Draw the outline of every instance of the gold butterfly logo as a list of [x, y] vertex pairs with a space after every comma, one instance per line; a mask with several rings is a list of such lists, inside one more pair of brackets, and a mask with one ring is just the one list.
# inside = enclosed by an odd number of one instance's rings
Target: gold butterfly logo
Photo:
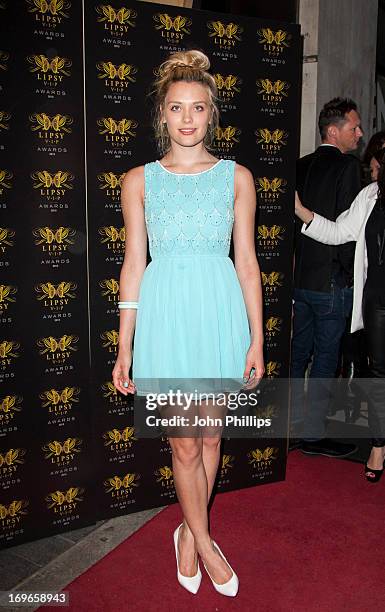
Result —
[[110, 278], [112, 279], [103, 279], [105, 280], [99, 282], [99, 286], [103, 289], [102, 294], [103, 296], [107, 296], [111, 295], [113, 296], [117, 296], [119, 292], [119, 283], [116, 279]]
[[266, 365], [266, 375], [271, 378], [279, 375], [280, 368], [280, 364], [277, 362], [273, 361], [269, 361]]
[[94, 8], [99, 15], [98, 22], [106, 22], [111, 24], [115, 23], [119, 23], [121, 26], [126, 24], [132, 27], [135, 27], [135, 23], [133, 20], [137, 17], [137, 13], [135, 10], [124, 7], [117, 9], [114, 8], [110, 5], [100, 5]]
[[117, 398], [117, 390], [112, 382], [108, 381], [101, 386], [103, 392], [103, 397], [108, 398], [113, 396], [113, 397]]
[[120, 442], [130, 442], [138, 440], [134, 435], [135, 431], [134, 427], [128, 426], [121, 430], [115, 428], [103, 434], [103, 438], [106, 440], [105, 445], [106, 446], [113, 444], [117, 444]]
[[0, 519], [4, 520], [8, 517], [14, 518], [23, 515], [27, 514], [26, 508], [30, 503], [26, 500], [14, 500], [8, 505], [0, 504]]
[[278, 453], [278, 449], [273, 447], [267, 447], [262, 451], [259, 449], [251, 450], [247, 455], [249, 459], [249, 463], [254, 465], [254, 466], [262, 461], [266, 461], [276, 459]]
[[109, 61], [107, 62], [101, 62], [96, 64], [97, 69], [101, 72], [97, 75], [99, 79], [105, 79], [107, 78], [112, 80], [117, 79], [121, 81], [128, 81], [132, 83], [136, 82], [135, 74], [139, 71], [134, 65], [130, 64], [123, 63], [118, 65], [113, 64], [113, 63]]
[[4, 245], [9, 246], [14, 246], [14, 242], [10, 239], [15, 236], [15, 231], [12, 230], [8, 228], [4, 228], [0, 227], [0, 246], [4, 244]]
[[0, 413], [9, 414], [13, 416], [12, 412], [20, 412], [21, 408], [19, 407], [23, 400], [23, 398], [19, 396], [14, 396], [6, 395], [0, 403]]
[[156, 24], [154, 29], [169, 31], [182, 32], [186, 34], [191, 34], [189, 28], [193, 22], [186, 17], [178, 15], [173, 19], [171, 16], [166, 13], [158, 13], [152, 16]]
[[280, 235], [284, 232], [284, 228], [282, 226], [276, 225], [271, 226], [270, 228], [265, 225], [262, 225], [258, 226], [258, 233], [259, 237], [265, 240], [270, 238], [271, 239], [278, 239], [282, 240], [284, 236]]
[[19, 464], [23, 464], [24, 460], [23, 458], [26, 453], [26, 449], [15, 449], [11, 448], [5, 453], [0, 453], [0, 467], [5, 466], [9, 466]]
[[51, 336], [45, 337], [37, 340], [37, 346], [40, 348], [39, 353], [42, 355], [49, 353], [55, 353], [59, 352], [63, 353], [69, 351], [77, 351], [77, 347], [73, 346], [79, 341], [79, 337], [74, 335], [64, 335], [59, 338], [55, 338]]
[[276, 286], [282, 286], [283, 274], [279, 272], [273, 271], [269, 273], [271, 274], [265, 274], [267, 273], [261, 271], [261, 275], [262, 281], [263, 286], [275, 287]]
[[74, 176], [70, 173], [65, 171], [59, 170], [55, 173], [51, 173], [45, 170], [31, 173], [31, 178], [35, 181], [34, 186], [35, 189], [42, 188], [49, 188], [54, 187], [59, 188], [72, 189], [73, 187], [70, 182], [74, 180]]
[[108, 348], [113, 347], [116, 351], [118, 346], [119, 340], [119, 335], [118, 331], [114, 330], [109, 330], [111, 331], [106, 331], [100, 334], [101, 339], [103, 340], [103, 344], [101, 345], [105, 348]]
[[47, 443], [46, 445], [42, 446], [42, 450], [46, 453], [45, 458], [50, 458], [54, 456], [58, 457], [62, 455], [68, 455], [72, 453], [77, 453], [81, 452], [80, 446], [82, 445], [82, 440], [78, 438], [74, 438], [68, 437], [64, 442], [60, 442], [56, 440]]
[[277, 332], [281, 331], [281, 327], [280, 326], [282, 322], [282, 318], [272, 316], [267, 319], [265, 323], [265, 327], [268, 332]]
[[261, 128], [256, 131], [257, 139], [258, 144], [270, 144], [270, 143], [278, 145], [286, 145], [287, 141], [288, 133], [282, 130], [278, 129], [271, 131], [266, 128]]
[[70, 2], [63, 0], [27, 0], [27, 3], [31, 6], [28, 10], [32, 13], [37, 12], [41, 13], [42, 15], [46, 14], [50, 14], [53, 16], [59, 15], [68, 19], [69, 15], [65, 11], [69, 10], [71, 6]]
[[77, 284], [73, 282], [67, 282], [63, 281], [55, 285], [50, 282], [44, 283], [39, 284], [35, 286], [35, 290], [38, 294], [37, 299], [39, 300], [43, 300], [47, 298], [52, 300], [56, 297], [61, 299], [65, 297], [72, 298], [76, 297], [73, 291], [75, 291], [77, 287]]
[[260, 44], [276, 45], [280, 47], [290, 47], [289, 41], [291, 40], [291, 34], [286, 31], [280, 29], [276, 31], [274, 31], [269, 28], [263, 28], [258, 31], [259, 40]]
[[266, 177], [261, 177], [257, 179], [257, 192], [259, 193], [263, 192], [264, 193], [285, 193], [286, 189], [282, 189], [287, 185], [287, 181], [284, 179], [276, 177], [270, 180]]
[[48, 115], [45, 113], [35, 113], [30, 115], [29, 119], [32, 124], [30, 129], [34, 131], [41, 130], [46, 132], [50, 130], [58, 133], [61, 132], [70, 133], [73, 131], [69, 126], [73, 124], [73, 120], [70, 116], [66, 115], [59, 114], [53, 115]]
[[120, 174], [116, 174], [112, 172], [102, 173], [97, 175], [98, 180], [101, 182], [100, 189], [119, 189], [122, 187], [122, 183], [125, 175], [125, 173]]
[[157, 482], [165, 481], [169, 482], [172, 478], [173, 477], [173, 473], [172, 469], [168, 466], [164, 466], [159, 468], [153, 473], [157, 476]]
[[70, 73], [69, 69], [72, 65], [72, 61], [67, 58], [56, 56], [50, 61], [45, 55], [42, 54], [38, 55], [31, 55], [27, 57], [28, 62], [33, 66], [30, 69], [31, 72], [40, 72], [44, 74], [50, 73], [59, 75], [60, 74], [68, 77], [72, 73]]
[[1, 171], [0, 169], [0, 189], [4, 188], [9, 189], [13, 186], [10, 182], [13, 176], [13, 174], [7, 170], [2, 169]]
[[64, 504], [71, 504], [75, 502], [83, 501], [83, 497], [81, 497], [85, 489], [80, 487], [70, 487], [67, 491], [62, 491], [58, 490], [51, 493], [45, 497], [46, 502], [48, 502], [48, 508], [50, 509], [56, 506], [60, 508]]
[[76, 387], [68, 387], [68, 386], [59, 391], [52, 388], [41, 393], [39, 396], [43, 401], [42, 405], [44, 408], [50, 406], [56, 406], [59, 404], [67, 404], [79, 402], [79, 398], [77, 397], [80, 393], [80, 388]]
[[134, 130], [138, 127], [138, 123], [131, 119], [123, 118], [119, 120], [116, 120], [110, 117], [98, 119], [96, 124], [103, 129], [99, 129], [99, 133], [103, 135], [107, 133], [111, 135], [118, 134], [123, 135], [127, 135], [133, 137], [137, 136]]
[[235, 458], [234, 456], [227, 454], [223, 454], [222, 457], [222, 461], [221, 468], [224, 469], [233, 468], [233, 462]]
[[214, 76], [215, 82], [219, 91], [225, 90], [230, 91], [241, 92], [238, 86], [242, 82], [240, 78], [236, 76], [231, 74], [225, 77], [220, 74], [221, 73], [217, 73], [212, 76]]
[[113, 226], [106, 226], [99, 229], [99, 234], [103, 237], [101, 241], [103, 243], [109, 242], [113, 243], [120, 242], [125, 242], [125, 227], [117, 228]]
[[0, 359], [13, 358], [17, 358], [20, 354], [16, 352], [20, 347], [20, 343], [13, 341], [3, 340], [0, 344]]
[[140, 475], [135, 473], [127, 473], [123, 478], [116, 476], [109, 478], [103, 482], [107, 488], [106, 492], [109, 493], [113, 491], [118, 491], [122, 489], [126, 489], [127, 491], [132, 492], [133, 488], [139, 486], [138, 480], [140, 479]]
[[4, 111], [0, 111], [0, 129], [7, 130], [9, 130], [10, 127], [8, 122], [9, 122], [12, 116], [11, 113], [6, 112]]
[[227, 26], [220, 21], [211, 21], [207, 24], [209, 31], [209, 37], [214, 37], [218, 36], [220, 38], [234, 39], [238, 41], [242, 40], [240, 35], [243, 31], [243, 28], [237, 24], [230, 22]]
[[230, 125], [225, 128], [218, 126], [215, 130], [215, 137], [217, 141], [236, 142], [237, 144], [240, 140], [236, 137], [240, 135], [241, 130], [235, 127]]
[[38, 240], [34, 241], [36, 245], [47, 244], [74, 244], [73, 238], [76, 234], [76, 230], [66, 227], [61, 226], [55, 230], [48, 227], [40, 228], [33, 230], [33, 234]]
[[258, 88], [258, 94], [279, 95], [288, 96], [288, 89], [290, 88], [290, 84], [288, 82], [280, 80], [274, 81], [269, 80], [271, 79], [258, 79], [256, 83]]

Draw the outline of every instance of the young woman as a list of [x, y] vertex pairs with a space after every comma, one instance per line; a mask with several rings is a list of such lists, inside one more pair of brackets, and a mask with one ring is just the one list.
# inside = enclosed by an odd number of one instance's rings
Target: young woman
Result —
[[[251, 389], [264, 374], [263, 352], [262, 299], [259, 269], [254, 248], [254, 223], [256, 200], [253, 178], [250, 171], [232, 161], [217, 159], [207, 151], [218, 124], [215, 79], [208, 73], [209, 59], [201, 52], [193, 50], [174, 54], [160, 66], [155, 84], [156, 92], [155, 132], [163, 157], [159, 160], [131, 170], [125, 175], [122, 188], [122, 207], [126, 231], [126, 251], [120, 278], [120, 310], [119, 352], [113, 372], [114, 383], [119, 392], [145, 394], [156, 382], [176, 379], [194, 381], [234, 379], [247, 382]], [[207, 509], [218, 468], [221, 436], [219, 431], [214, 435], [170, 437], [175, 488], [183, 514], [183, 522], [174, 532], [178, 580], [189, 592], [196, 593], [201, 581], [199, 555], [217, 591], [228, 596], [236, 596], [238, 589], [238, 578], [209, 534]], [[233, 235], [235, 267], [228, 256], [231, 236]], [[128, 375], [132, 360], [132, 340], [135, 328], [132, 381]], [[146, 269], [147, 238], [152, 260]]]
[[351, 332], [364, 328], [369, 359], [369, 370], [371, 377], [368, 387], [369, 405], [369, 424], [373, 437], [371, 454], [365, 467], [365, 476], [369, 482], [378, 482], [383, 472], [385, 453], [385, 284], [384, 280], [385, 264], [385, 149], [379, 158], [379, 168], [377, 182], [373, 182], [359, 193], [349, 209], [340, 215], [335, 222], [330, 221], [303, 206], [297, 194], [295, 209], [296, 214], [304, 223], [302, 231], [305, 235], [326, 244], [336, 245], [351, 241], [356, 241], [354, 272], [353, 306]]

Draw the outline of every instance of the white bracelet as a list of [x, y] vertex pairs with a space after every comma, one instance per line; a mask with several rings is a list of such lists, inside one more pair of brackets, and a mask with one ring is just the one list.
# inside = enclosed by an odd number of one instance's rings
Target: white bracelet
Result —
[[119, 301], [118, 304], [118, 308], [121, 309], [138, 309], [138, 302], [128, 301]]

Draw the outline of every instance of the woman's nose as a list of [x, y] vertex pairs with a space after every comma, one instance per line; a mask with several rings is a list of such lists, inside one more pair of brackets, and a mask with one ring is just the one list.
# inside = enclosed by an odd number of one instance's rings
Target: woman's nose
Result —
[[185, 111], [183, 115], [183, 121], [186, 123], [190, 123], [192, 120], [191, 113], [189, 111]]

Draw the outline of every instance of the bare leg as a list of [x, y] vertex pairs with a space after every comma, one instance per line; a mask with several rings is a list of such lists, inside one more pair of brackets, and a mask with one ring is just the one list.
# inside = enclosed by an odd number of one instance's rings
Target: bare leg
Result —
[[220, 584], [227, 582], [231, 577], [231, 570], [213, 547], [208, 530], [208, 516], [207, 512], [208, 496], [208, 483], [203, 463], [202, 452], [202, 438], [170, 438], [170, 443], [173, 453], [173, 470], [175, 487], [184, 517], [193, 535], [193, 539], [189, 538], [185, 531], [181, 528], [179, 546], [179, 565], [181, 573], [186, 576], [194, 576], [197, 570], [195, 550], [199, 553], [207, 567], [214, 581]]
[[203, 443], [202, 450], [202, 458], [207, 478], [208, 492], [208, 503], [209, 503], [218, 469], [220, 458], [221, 436], [217, 437], [205, 437], [202, 439]]
[[[216, 438], [211, 437], [202, 439], [202, 459], [207, 481], [207, 503], [209, 503], [215, 480], [218, 468], [220, 457], [220, 448], [221, 438], [216, 437]], [[186, 517], [184, 515], [183, 523], [183, 527], [180, 531], [181, 548], [183, 546], [183, 557], [185, 560], [187, 565], [186, 570], [190, 569], [192, 562], [195, 569], [196, 567], [196, 549], [195, 540], [192, 532], [189, 527]], [[196, 571], [191, 570], [193, 575], [195, 575]]]
[[184, 518], [184, 526], [180, 531], [179, 564], [181, 573], [186, 576], [192, 576], [196, 574], [197, 554], [193, 532], [199, 537], [204, 539], [208, 531], [207, 505], [208, 501], [208, 485], [202, 457], [202, 438], [174, 438], [170, 437], [169, 442], [172, 449], [172, 459], [174, 483], [178, 499], [182, 509]]
[[[201, 433], [203, 442], [202, 453], [203, 462], [205, 469], [208, 485], [208, 501], [209, 503], [218, 469], [220, 457], [220, 449], [223, 426], [215, 425], [209, 425], [201, 429]], [[199, 409], [200, 416], [206, 417], [219, 418], [223, 421], [227, 412], [227, 406], [217, 406], [209, 401], [207, 405], [203, 404]]]
[[221, 428], [202, 429], [203, 438], [169, 438], [173, 454], [173, 465], [174, 481], [178, 498], [184, 515], [184, 524], [180, 532], [179, 561], [181, 574], [188, 576], [194, 576], [197, 570], [196, 559], [196, 552], [199, 552], [213, 579], [219, 584], [226, 582], [231, 578], [231, 570], [215, 550], [212, 545], [208, 530], [208, 520], [207, 507], [212, 491], [218, 467], [220, 455]]

